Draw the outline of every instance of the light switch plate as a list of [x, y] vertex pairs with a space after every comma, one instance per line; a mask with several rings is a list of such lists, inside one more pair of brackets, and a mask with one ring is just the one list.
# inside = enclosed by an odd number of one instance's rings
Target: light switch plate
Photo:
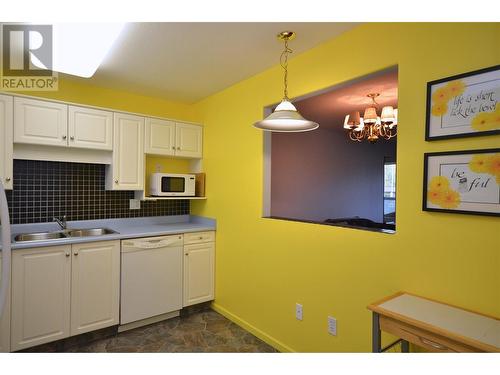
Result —
[[299, 320], [303, 320], [303, 308], [302, 304], [296, 303], [296, 319]]
[[336, 336], [337, 334], [337, 323], [335, 318], [330, 316], [328, 316], [328, 331], [331, 335]]
[[134, 210], [140, 209], [140, 203], [141, 201], [137, 199], [130, 199], [129, 202], [129, 209]]

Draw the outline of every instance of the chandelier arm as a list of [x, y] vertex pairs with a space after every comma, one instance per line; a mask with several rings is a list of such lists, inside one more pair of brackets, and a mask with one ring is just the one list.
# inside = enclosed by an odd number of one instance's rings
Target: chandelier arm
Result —
[[386, 125], [381, 125], [380, 128], [380, 135], [385, 138], [388, 134]]
[[355, 141], [358, 139], [356, 137], [353, 130], [349, 130], [348, 133], [350, 140]]
[[360, 142], [366, 137], [366, 128], [363, 128], [362, 130], [356, 133], [356, 139], [359, 143]]

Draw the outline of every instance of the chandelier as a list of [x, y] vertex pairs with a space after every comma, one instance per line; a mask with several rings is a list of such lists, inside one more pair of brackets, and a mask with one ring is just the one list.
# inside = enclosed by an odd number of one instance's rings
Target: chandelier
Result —
[[375, 99], [381, 94], [377, 93], [371, 93], [366, 96], [372, 99], [372, 106], [365, 109], [363, 117], [360, 117], [360, 112], [356, 111], [345, 116], [344, 128], [347, 132], [349, 137], [352, 141], [356, 141], [360, 142], [366, 139], [371, 143], [376, 143], [380, 137], [386, 140], [396, 137], [397, 133], [397, 122], [398, 110], [390, 106], [383, 107], [380, 117], [377, 114], [377, 110], [379, 106]]

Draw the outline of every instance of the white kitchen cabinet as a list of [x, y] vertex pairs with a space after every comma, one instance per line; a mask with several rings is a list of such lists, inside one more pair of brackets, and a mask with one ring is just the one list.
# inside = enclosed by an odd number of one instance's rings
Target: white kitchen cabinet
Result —
[[145, 129], [145, 153], [150, 154], [181, 157], [192, 158], [202, 158], [202, 127], [198, 125], [170, 121], [151, 118], [146, 118]]
[[[0, 318], [0, 353], [5, 353], [10, 351], [10, 291], [7, 295], [7, 302], [3, 313]], [[2, 256], [0, 252], [0, 279], [2, 274]]]
[[68, 124], [69, 136], [69, 146], [74, 147], [90, 149], [107, 150], [112, 150], [113, 144], [113, 112], [94, 109], [85, 107], [69, 106], [68, 112], [69, 114]]
[[193, 158], [202, 158], [202, 127], [197, 125], [182, 123], [177, 122], [175, 132], [176, 145], [175, 156]]
[[72, 263], [71, 304], [71, 336], [119, 324], [120, 256], [120, 241], [101, 241], [72, 245]]
[[18, 250], [14, 251], [12, 255], [12, 284], [11, 339], [11, 350], [15, 351], [64, 338], [70, 336], [70, 296], [71, 274], [71, 245]]
[[13, 98], [10, 96], [0, 95], [0, 180], [6, 189], [13, 189]]
[[184, 244], [184, 253], [183, 296], [184, 294], [183, 303], [184, 307], [203, 302], [209, 301], [214, 299], [214, 279], [215, 271], [214, 267], [215, 261], [215, 242], [204, 242], [206, 243], [188, 244]]
[[112, 163], [107, 172], [106, 179], [106, 188], [109, 190], [144, 190], [144, 117], [120, 113], [114, 113], [113, 152]]
[[158, 155], [175, 156], [175, 122], [151, 118], [146, 118], [145, 123], [145, 153]]
[[15, 351], [118, 324], [119, 320], [120, 268], [120, 241], [101, 241], [72, 245], [35, 248], [14, 251], [12, 259], [11, 338], [11, 350]]
[[14, 99], [14, 143], [21, 143], [57, 146], [67, 146], [68, 116], [68, 106], [65, 104], [39, 100], [16, 97]]

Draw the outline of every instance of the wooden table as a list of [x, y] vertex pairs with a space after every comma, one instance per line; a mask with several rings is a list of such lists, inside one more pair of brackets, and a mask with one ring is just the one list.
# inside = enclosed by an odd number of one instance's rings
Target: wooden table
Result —
[[401, 338], [403, 352], [409, 352], [409, 342], [433, 352], [500, 352], [500, 318], [486, 315], [404, 292], [400, 292], [369, 305], [368, 309], [372, 311], [373, 316], [372, 323], [372, 352], [382, 352], [381, 341], [381, 330]]

